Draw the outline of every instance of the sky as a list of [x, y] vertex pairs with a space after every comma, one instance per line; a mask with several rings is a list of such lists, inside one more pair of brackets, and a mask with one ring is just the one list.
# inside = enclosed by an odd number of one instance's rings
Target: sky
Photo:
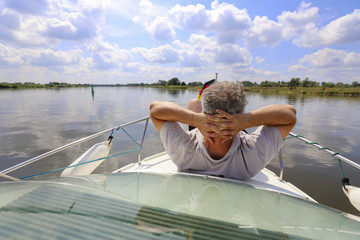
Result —
[[217, 72], [219, 81], [249, 81], [259, 83], [263, 81], [290, 81], [292, 77], [308, 78], [313, 81], [322, 82], [341, 82], [345, 83], [360, 82], [360, 2], [356, 0], [318, 0], [314, 1], [280, 0], [275, 1], [265, 0], [246, 1], [242, 0], [179, 1], [139, 0], [38, 0], [31, 1], [14, 0], [0, 0], [0, 82], [31, 82], [40, 83], [57, 82], [103, 84], [151, 83], [176, 77], [186, 83], [197, 81], [204, 82], [214, 78]]

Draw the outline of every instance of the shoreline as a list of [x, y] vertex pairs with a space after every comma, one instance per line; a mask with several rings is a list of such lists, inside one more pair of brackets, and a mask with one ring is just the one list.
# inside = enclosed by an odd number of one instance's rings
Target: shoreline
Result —
[[[329, 96], [359, 97], [360, 97], [360, 87], [329, 87], [325, 88], [321, 87], [296, 87], [292, 88], [286, 87], [267, 87], [254, 86], [250, 87], [244, 87], [244, 91], [248, 93], [255, 93], [277, 95], [296, 95]], [[91, 88], [91, 84], [30, 84], [8, 83], [0, 83], [0, 89], [7, 89], [9, 90], [41, 88], [47, 89], [66, 88], [71, 88], [80, 87]], [[96, 85], [95, 83], [94, 87], [135, 87], [154, 88], [158, 88], [172, 90], [200, 90], [202, 86], [192, 86], [172, 85], [168, 86], [150, 85], [135, 85], [131, 84], [127, 85], [113, 84], [115, 85], [109, 84]]]

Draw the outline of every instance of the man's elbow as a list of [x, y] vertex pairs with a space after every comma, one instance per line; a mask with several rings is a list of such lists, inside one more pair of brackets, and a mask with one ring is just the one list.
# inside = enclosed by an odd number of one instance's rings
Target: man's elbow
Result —
[[288, 105], [289, 110], [290, 110], [295, 116], [297, 112], [295, 108], [296, 107], [291, 106], [293, 105]]
[[297, 121], [297, 117], [296, 116], [297, 112], [295, 108], [296, 107], [294, 107], [291, 105], [287, 105], [288, 111], [289, 111], [290, 123], [291, 125], [295, 125]]
[[296, 116], [297, 112], [295, 108], [295, 107], [292, 106], [292, 105], [288, 105], [290, 106], [290, 112], [291, 110], [296, 120]]
[[156, 110], [156, 106], [158, 105], [158, 101], [153, 101], [150, 105], [149, 110], [150, 108], [150, 116], [153, 116], [154, 115]]

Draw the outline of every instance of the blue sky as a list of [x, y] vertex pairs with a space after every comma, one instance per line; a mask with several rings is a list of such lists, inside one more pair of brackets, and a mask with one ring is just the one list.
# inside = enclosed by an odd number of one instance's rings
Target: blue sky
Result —
[[213, 78], [215, 73], [219, 72], [219, 80], [260, 82], [265, 80], [274, 81], [288, 81], [293, 77], [308, 78], [314, 81], [338, 82], [349, 83], [360, 80], [360, 4], [358, 0], [336, 1], [309, 1], [283, 0], [273, 1], [265, 0], [247, 1], [243, 0], [211, 1], [107, 0], [102, 1], [94, 0], [38, 0], [34, 1], [12, 0], [0, 0], [0, 82], [33, 82], [42, 83], [53, 82], [109, 84], [120, 83], [150, 83], [175, 77], [186, 82], [199, 81], [204, 82]]

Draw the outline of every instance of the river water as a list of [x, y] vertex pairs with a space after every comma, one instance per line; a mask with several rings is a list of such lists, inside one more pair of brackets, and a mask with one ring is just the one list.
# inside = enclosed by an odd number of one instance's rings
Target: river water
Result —
[[[0, 90], [0, 170], [4, 169], [48, 151], [89, 135], [121, 124], [148, 116], [150, 103], [155, 100], [171, 101], [186, 107], [189, 100], [197, 96], [197, 91], [183, 90], [172, 91], [164, 89], [119, 87], [97, 87], [93, 98], [90, 88], [34, 89], [16, 90]], [[292, 104], [297, 110], [298, 121], [292, 132], [296, 133], [333, 150], [360, 164], [360, 98], [321, 97], [294, 95], [272, 95], [248, 94], [249, 103], [246, 110], [250, 111], [268, 104]], [[292, 138], [285, 141], [283, 156], [285, 169], [284, 174], [284, 179], [292, 183], [321, 203], [353, 214], [360, 215], [351, 205], [341, 189], [341, 173], [338, 161], [329, 154], [319, 150], [296, 139]], [[76, 146], [11, 173], [12, 176], [21, 177], [67, 166], [96, 142], [107, 140], [107, 134], [87, 142]], [[158, 134], [150, 121], [145, 140], [145, 146], [142, 152], [143, 158], [164, 150]], [[136, 161], [136, 153], [132, 153], [112, 158], [103, 163], [96, 172], [110, 172], [114, 169]], [[114, 140], [111, 154], [121, 153], [136, 148], [136, 144], [122, 131], [114, 131]], [[360, 187], [360, 172], [343, 162], [343, 170], [352, 185]], [[127, 128], [126, 131], [135, 139], [139, 141], [145, 124], [141, 123]], [[268, 168], [278, 174], [279, 170], [279, 163], [276, 157]], [[59, 172], [35, 177], [35, 179], [41, 179], [58, 176]]]

